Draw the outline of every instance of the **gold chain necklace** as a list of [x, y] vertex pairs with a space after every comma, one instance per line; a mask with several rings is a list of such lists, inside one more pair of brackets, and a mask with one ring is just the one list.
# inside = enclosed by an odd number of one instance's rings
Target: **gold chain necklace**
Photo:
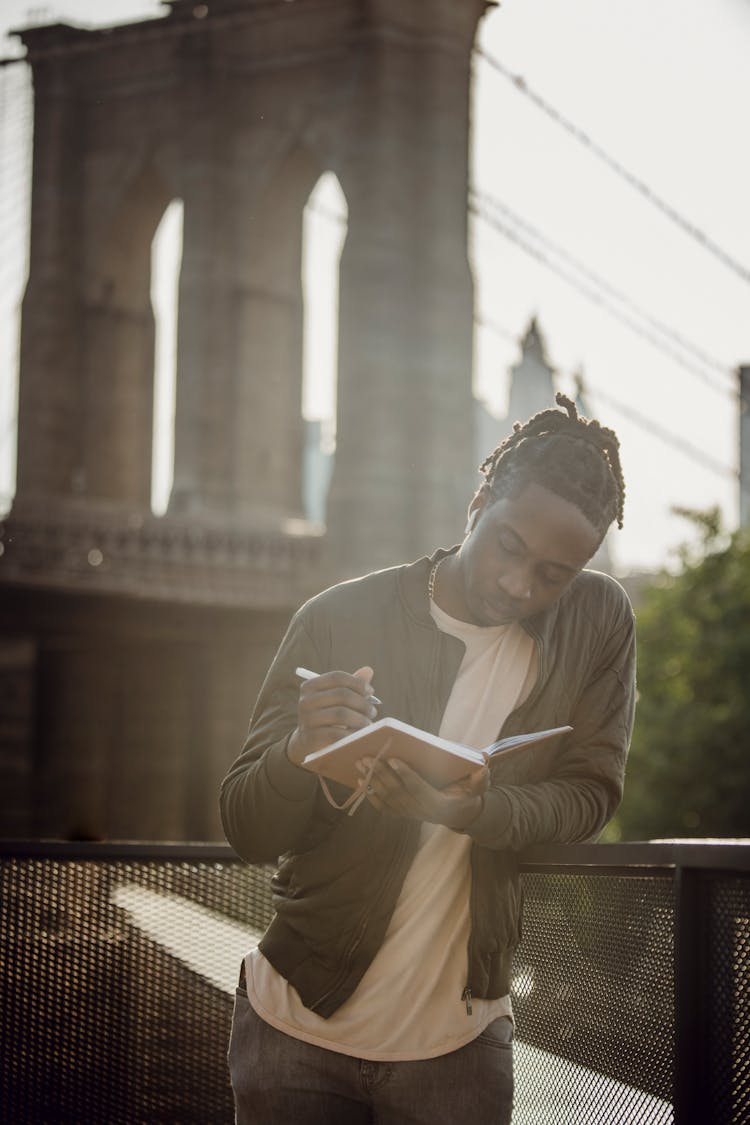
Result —
[[430, 600], [434, 600], [434, 592], [437, 573], [439, 568], [445, 557], [444, 555], [432, 565], [429, 575], [428, 582], [428, 595]]

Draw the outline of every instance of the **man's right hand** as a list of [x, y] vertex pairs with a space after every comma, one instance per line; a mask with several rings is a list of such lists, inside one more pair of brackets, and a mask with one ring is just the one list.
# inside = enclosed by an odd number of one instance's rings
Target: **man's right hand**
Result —
[[333, 743], [347, 734], [364, 727], [378, 717], [377, 707], [371, 702], [373, 691], [370, 681], [373, 675], [372, 667], [362, 667], [352, 674], [341, 671], [327, 672], [301, 683], [298, 707], [298, 723], [287, 745], [287, 757], [298, 766], [306, 756]]

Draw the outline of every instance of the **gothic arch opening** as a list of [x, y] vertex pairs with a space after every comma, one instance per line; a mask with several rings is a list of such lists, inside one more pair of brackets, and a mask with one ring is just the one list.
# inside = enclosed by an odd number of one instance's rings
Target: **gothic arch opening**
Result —
[[326, 505], [335, 449], [336, 404], [338, 371], [339, 281], [340, 260], [347, 233], [348, 207], [340, 182], [333, 172], [327, 171], [320, 176], [309, 196], [303, 215], [302, 289], [303, 293], [303, 352], [302, 411], [305, 422], [305, 444], [303, 468], [303, 504], [307, 519], [321, 524], [325, 522]]

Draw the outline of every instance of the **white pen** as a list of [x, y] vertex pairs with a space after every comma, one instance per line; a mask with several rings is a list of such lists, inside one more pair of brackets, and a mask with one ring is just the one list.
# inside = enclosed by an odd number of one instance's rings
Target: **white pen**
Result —
[[[297, 667], [295, 670], [295, 674], [301, 679], [306, 680], [317, 678], [320, 674], [305, 668]], [[370, 702], [376, 705], [382, 705], [382, 701], [372, 694], [369, 698]]]

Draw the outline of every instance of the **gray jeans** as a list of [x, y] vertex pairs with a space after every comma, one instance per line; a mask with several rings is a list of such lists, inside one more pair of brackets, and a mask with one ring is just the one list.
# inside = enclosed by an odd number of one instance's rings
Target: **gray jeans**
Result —
[[375, 1062], [359, 1059], [297, 1040], [275, 1029], [255, 1013], [243, 989], [237, 989], [228, 1057], [236, 1110], [236, 1125], [455, 1125], [465, 1121], [477, 1125], [510, 1125], [512, 1109], [513, 1087], [512, 1022], [504, 1017], [494, 1021], [477, 1039], [457, 1050], [430, 1060]]

